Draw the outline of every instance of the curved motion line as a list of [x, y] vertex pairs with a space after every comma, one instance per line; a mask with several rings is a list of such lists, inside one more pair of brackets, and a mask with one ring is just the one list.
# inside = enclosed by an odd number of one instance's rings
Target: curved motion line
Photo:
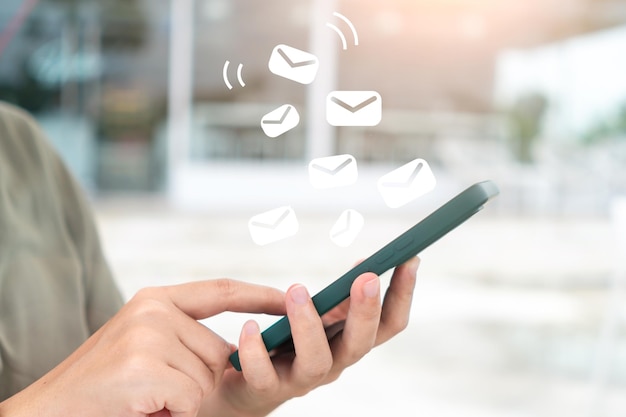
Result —
[[[230, 82], [228, 78], [228, 70], [230, 63], [230, 61], [226, 61], [223, 68], [223, 78], [224, 82], [229, 90], [233, 90], [233, 86]], [[245, 84], [243, 80], [242, 73], [243, 65], [244, 64], [240, 63], [237, 69], [237, 79], [239, 83], [242, 87], [245, 87]]]
[[223, 69], [223, 78], [226, 85], [229, 90], [232, 90], [233, 88], [232, 84], [229, 82], [227, 74], [230, 61], [226, 61], [224, 66]]
[[240, 82], [241, 87], [245, 87], [245, 84], [243, 80], [242, 75], [243, 64], [241, 63], [240, 63], [237, 70], [237, 77], [239, 84]]
[[342, 44], [343, 50], [347, 50], [347, 41], [344, 35], [339, 28], [334, 25], [330, 24], [331, 23], [326, 23], [326, 26], [334, 30], [340, 37]]
[[[357, 32], [355, 27], [351, 21], [346, 17], [338, 12], [334, 12], [333, 15], [339, 18], [345, 22], [349, 27], [350, 28], [354, 38], [354, 45], [357, 46], [359, 45], [359, 40]], [[342, 36], [342, 38], [344, 38], [345, 39], [346, 38]]]

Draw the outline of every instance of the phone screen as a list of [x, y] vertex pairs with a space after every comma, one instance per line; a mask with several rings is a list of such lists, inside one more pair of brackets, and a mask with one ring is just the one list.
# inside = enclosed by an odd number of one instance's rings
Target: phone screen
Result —
[[[372, 272], [379, 275], [405, 262], [423, 250], [481, 210], [488, 201], [500, 193], [497, 187], [492, 181], [483, 181], [470, 186], [422, 220], [396, 238], [365, 260], [350, 270], [311, 298], [320, 316], [324, 314], [349, 297], [351, 285], [357, 277], [366, 272]], [[291, 331], [287, 316], [286, 315], [262, 332], [262, 337], [268, 351], [272, 350], [291, 339]], [[241, 370], [238, 350], [229, 357], [235, 369]]]

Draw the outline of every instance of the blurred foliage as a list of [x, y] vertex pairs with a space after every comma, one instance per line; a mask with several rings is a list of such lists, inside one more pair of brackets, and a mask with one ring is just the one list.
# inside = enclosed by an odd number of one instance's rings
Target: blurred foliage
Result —
[[[45, 0], [45, 3], [65, 8], [69, 24], [76, 26], [83, 20], [95, 19], [100, 22], [102, 30], [102, 49], [136, 49], [144, 45], [148, 34], [148, 24], [147, 17], [142, 7], [140, 0], [104, 0], [100, 1], [70, 0]], [[96, 16], [89, 16], [84, 10], [95, 10]]]
[[102, 13], [101, 14], [102, 36], [102, 43], [103, 49], [137, 49], [145, 45], [148, 34], [148, 23], [147, 18], [138, 0], [111, 0], [106, 2], [101, 2]]
[[541, 128], [543, 117], [546, 112], [548, 105], [547, 99], [541, 93], [527, 93], [519, 98], [512, 107], [508, 110], [508, 116], [512, 132], [513, 148], [514, 153], [520, 162], [529, 163], [533, 161], [533, 157], [532, 152], [534, 144], [538, 138]]
[[154, 130], [159, 120], [164, 117], [163, 107], [158, 101], [150, 97], [141, 88], [125, 87], [108, 87], [104, 86], [102, 94], [101, 106], [97, 122], [98, 126], [98, 136], [107, 141], [124, 140], [129, 139], [143, 141], [151, 141], [154, 136]]
[[618, 138], [626, 141], [626, 102], [615, 112], [614, 116], [600, 121], [590, 128], [583, 137], [585, 143], [590, 144], [609, 139], [614, 139]]

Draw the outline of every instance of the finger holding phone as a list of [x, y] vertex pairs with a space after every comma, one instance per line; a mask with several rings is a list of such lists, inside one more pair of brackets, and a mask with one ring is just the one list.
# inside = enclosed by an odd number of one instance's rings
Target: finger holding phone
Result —
[[[290, 397], [302, 395], [315, 387], [335, 380], [345, 368], [357, 361], [373, 347], [390, 339], [407, 325], [418, 262], [416, 255], [480, 211], [484, 205], [500, 193], [493, 181], [483, 181], [469, 187], [326, 287], [311, 299], [302, 286], [294, 286], [287, 291], [286, 304], [287, 316], [280, 319], [261, 334], [254, 322], [247, 322], [240, 338], [240, 348], [229, 357], [234, 369], [227, 370], [223, 384], [215, 391], [221, 393], [208, 399], [218, 399], [211, 405], [217, 409], [223, 409], [222, 416], [234, 415], [259, 416], [264, 415]], [[395, 267], [393, 276], [382, 306], [380, 304], [378, 275]], [[344, 329], [327, 342], [323, 325], [345, 320]], [[287, 355], [278, 355], [291, 340], [295, 351]]]
[[[286, 353], [266, 351], [257, 323], [249, 320], [244, 326], [239, 341], [239, 356], [243, 372], [228, 368], [220, 385], [206, 400], [203, 406], [207, 416], [264, 416], [289, 399], [304, 395], [315, 388], [336, 380], [345, 369], [359, 360], [374, 347], [388, 340], [405, 328], [408, 318], [419, 259], [413, 258], [395, 269], [389, 287], [381, 305], [379, 277], [372, 273], [365, 273], [358, 277], [352, 285], [349, 298], [320, 318], [306, 289], [301, 285], [294, 285], [287, 292], [285, 299], [287, 314], [291, 327], [294, 350]], [[342, 322], [342, 330], [327, 339], [326, 327]]]
[[[498, 193], [494, 184], [487, 182], [472, 186], [311, 298], [302, 285], [292, 286], [285, 295], [279, 290], [227, 280], [208, 281], [142, 290], [109, 321], [62, 363], [27, 388], [0, 404], [0, 414], [15, 417], [36, 415], [41, 416], [88, 415], [94, 417], [168, 415], [176, 417], [210, 416], [264, 416], [285, 401], [336, 379], [346, 367], [357, 361], [374, 346], [384, 342], [402, 330], [407, 324], [417, 265], [415, 255], [480, 210], [487, 201]], [[239, 351], [231, 353], [231, 345], [196, 321], [225, 311], [287, 314], [261, 334], [255, 322], [247, 322], [241, 334]], [[388, 291], [381, 307], [378, 275], [396, 266]], [[346, 319], [343, 331], [327, 340], [324, 324]], [[293, 340], [295, 354], [271, 356], [275, 348], [289, 339]], [[228, 368], [228, 356], [235, 367]], [[244, 371], [240, 373], [235, 369], [239, 364]]]

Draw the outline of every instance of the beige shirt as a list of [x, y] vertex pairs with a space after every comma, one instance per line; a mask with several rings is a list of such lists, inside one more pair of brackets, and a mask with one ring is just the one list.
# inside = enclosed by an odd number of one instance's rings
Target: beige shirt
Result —
[[122, 299], [115, 285], [103, 255], [90, 209], [80, 189], [33, 120], [27, 114], [0, 102], [0, 401], [29, 385], [65, 358], [111, 317], [122, 306]]

